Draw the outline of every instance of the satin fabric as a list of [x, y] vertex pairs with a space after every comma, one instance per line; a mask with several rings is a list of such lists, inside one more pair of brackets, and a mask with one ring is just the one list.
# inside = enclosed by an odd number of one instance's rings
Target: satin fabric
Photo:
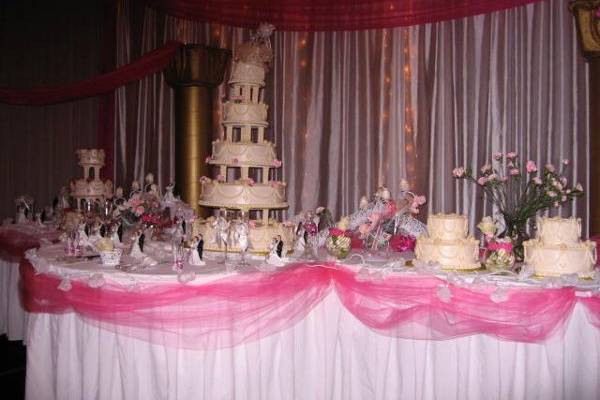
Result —
[[501, 10], [534, 2], [539, 0], [424, 0], [418, 1], [396, 0], [339, 0], [332, 2], [318, 2], [307, 0], [290, 0], [273, 2], [269, 0], [226, 0], [197, 2], [193, 0], [145, 0], [145, 3], [176, 17], [191, 19], [207, 22], [215, 22], [227, 25], [253, 28], [266, 21], [285, 31], [333, 31], [375, 29], [431, 23]]
[[[420, 218], [424, 219], [427, 212], [458, 212], [468, 214], [472, 232], [478, 219], [492, 211], [476, 188], [453, 180], [451, 170], [461, 164], [478, 170], [497, 151], [517, 151], [523, 160], [532, 159], [541, 164], [570, 159], [569, 181], [580, 181], [586, 189], [589, 185], [588, 68], [579, 54], [573, 20], [562, 0], [552, 0], [490, 14], [412, 27], [344, 32], [275, 32], [272, 41], [275, 58], [267, 78], [266, 101], [269, 106], [269, 139], [275, 141], [284, 168], [275, 175], [287, 182], [288, 215], [327, 205], [336, 218], [355, 210], [362, 195], [373, 193], [378, 185], [387, 184], [393, 196], [399, 193], [401, 178], [407, 178], [416, 192], [426, 195], [429, 201]], [[128, 186], [132, 179], [142, 179], [147, 172], [155, 172], [162, 187], [174, 179], [174, 150], [173, 97], [162, 77], [157, 75], [122, 89], [117, 99], [117, 182]], [[133, 50], [146, 52], [170, 40], [232, 48], [249, 38], [249, 30], [179, 19], [151, 10], [124, 5], [118, 21], [119, 53], [125, 63]], [[585, 197], [561, 209], [560, 214], [581, 216], [586, 237], [589, 200]], [[221, 101], [226, 92], [223, 84], [214, 94], [214, 138], [220, 136]], [[131, 32], [142, 32], [137, 40]]]

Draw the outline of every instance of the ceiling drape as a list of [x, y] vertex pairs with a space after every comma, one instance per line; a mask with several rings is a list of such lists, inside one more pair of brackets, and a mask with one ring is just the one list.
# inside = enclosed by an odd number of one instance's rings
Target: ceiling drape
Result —
[[143, 3], [176, 17], [240, 27], [253, 28], [265, 21], [273, 24], [283, 31], [340, 31], [388, 28], [438, 22], [497, 11], [536, 2], [541, 0], [337, 0], [333, 1], [301, 0], [210, 0], [206, 1], [188, 0], [139, 0]]

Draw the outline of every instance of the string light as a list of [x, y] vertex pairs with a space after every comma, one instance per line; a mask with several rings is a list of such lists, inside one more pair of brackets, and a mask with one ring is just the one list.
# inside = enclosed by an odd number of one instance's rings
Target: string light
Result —
[[404, 93], [404, 102], [405, 106], [404, 113], [404, 119], [405, 123], [404, 127], [405, 139], [406, 164], [408, 173], [407, 179], [412, 186], [414, 186], [416, 157], [412, 132], [413, 128], [413, 114], [411, 106], [412, 102], [411, 95], [411, 81], [410, 48], [410, 41], [408, 29], [404, 29], [402, 33], [403, 51], [404, 59], [403, 57]]

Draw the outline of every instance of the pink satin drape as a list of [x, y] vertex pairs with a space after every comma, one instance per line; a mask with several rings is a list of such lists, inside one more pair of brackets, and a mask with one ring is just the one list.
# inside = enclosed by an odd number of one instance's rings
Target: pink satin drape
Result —
[[[458, 164], [477, 168], [488, 160], [494, 152], [516, 150], [522, 157], [537, 160], [539, 164], [569, 158], [573, 166], [568, 180], [578, 180], [587, 188], [589, 179], [587, 67], [578, 53], [576, 34], [571, 16], [562, 0], [553, 0], [490, 14], [415, 27], [344, 32], [275, 32], [272, 41], [275, 59], [267, 80], [266, 101], [269, 105], [269, 136], [277, 145], [283, 164], [282, 178], [288, 183], [289, 214], [319, 206], [328, 206], [337, 218], [355, 209], [362, 194], [372, 193], [379, 184], [385, 183], [394, 195], [398, 192], [400, 179], [405, 177], [428, 199], [427, 212], [468, 212], [472, 228], [482, 215], [492, 213], [474, 187], [460, 186], [451, 176], [451, 170]], [[128, 185], [133, 178], [140, 179], [148, 172], [158, 173], [162, 187], [174, 178], [174, 151], [173, 98], [162, 76], [156, 76], [124, 88], [117, 97], [117, 182]], [[118, 52], [126, 63], [131, 51], [148, 52], [168, 39], [231, 48], [249, 37], [249, 30], [179, 19], [125, 3], [118, 22]], [[566, 215], [575, 214], [587, 221], [589, 202], [585, 197], [560, 211]], [[220, 106], [214, 110], [214, 137], [219, 135]], [[225, 95], [224, 85], [215, 94], [216, 105]]]

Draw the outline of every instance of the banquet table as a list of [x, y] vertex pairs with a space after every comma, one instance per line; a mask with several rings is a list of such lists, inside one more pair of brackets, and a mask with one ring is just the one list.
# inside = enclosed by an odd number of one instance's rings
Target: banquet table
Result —
[[49, 242], [58, 239], [58, 232], [49, 226], [39, 226], [32, 223], [25, 224], [11, 224], [0, 227], [0, 335], [5, 334], [9, 340], [23, 340], [25, 336], [28, 316], [21, 304], [19, 296], [19, 262], [26, 250], [39, 246], [40, 242]]
[[224, 265], [217, 254], [203, 266], [185, 266], [183, 273], [173, 272], [167, 246], [149, 246], [149, 259], [115, 268], [101, 265], [97, 259], [66, 259], [59, 244], [30, 251], [20, 267], [30, 315], [28, 330], [26, 398], [31, 399], [417, 399], [597, 399], [600, 395], [600, 306], [598, 281], [546, 280], [489, 275], [484, 272], [461, 274], [436, 270], [427, 265], [408, 265], [402, 253], [389, 260], [360, 261], [356, 258], [343, 262], [294, 260], [282, 267], [273, 267], [257, 259], [242, 267], [235, 259]]

